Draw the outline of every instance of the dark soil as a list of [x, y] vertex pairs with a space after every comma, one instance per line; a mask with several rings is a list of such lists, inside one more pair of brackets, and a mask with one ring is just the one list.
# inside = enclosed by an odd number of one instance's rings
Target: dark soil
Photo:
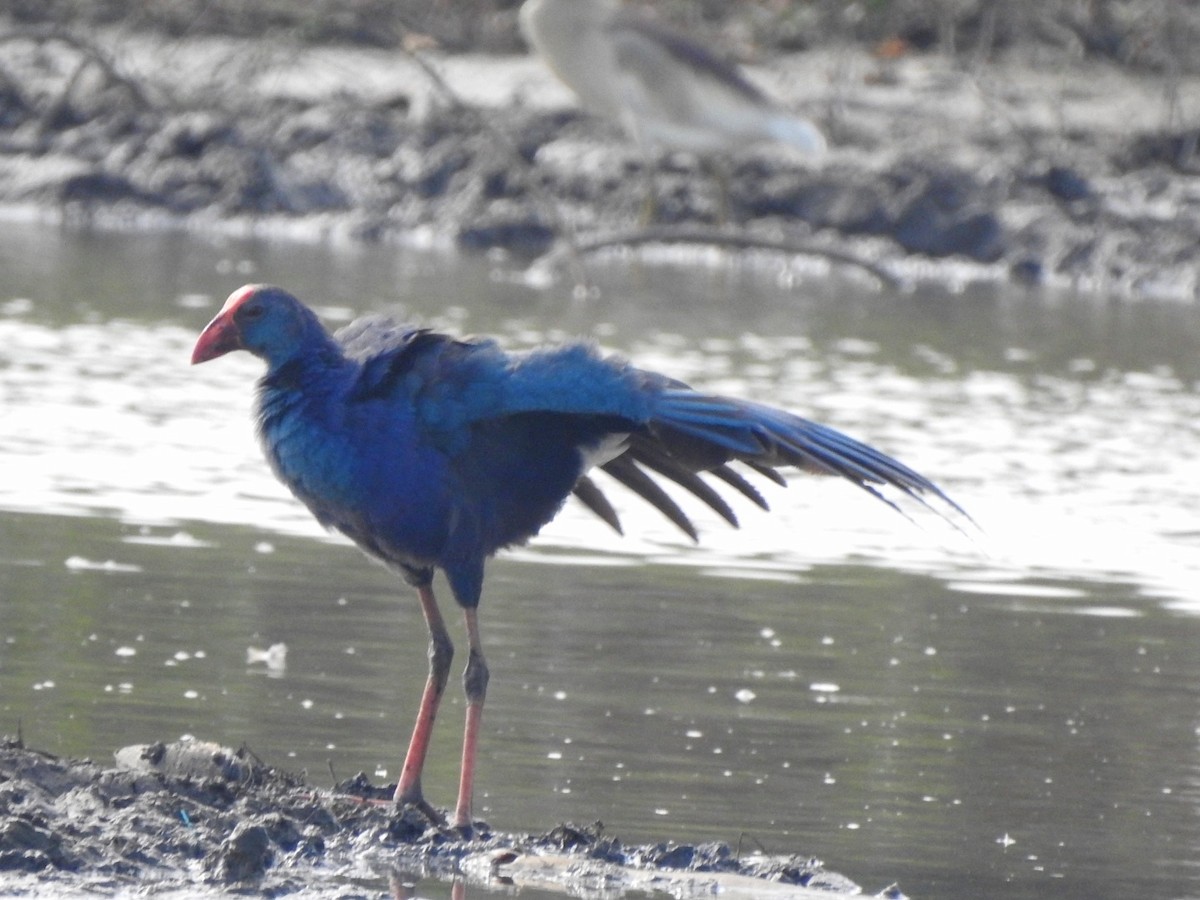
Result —
[[[203, 742], [139, 745], [117, 750], [114, 765], [58, 758], [7, 739], [0, 744], [0, 876], [7, 896], [35, 893], [55, 884], [56, 896], [110, 894], [129, 889], [165, 894], [185, 889], [188, 896], [225, 896], [231, 891], [277, 896], [303, 891], [306, 897], [373, 897], [389, 882], [394, 896], [406, 896], [402, 886], [424, 876], [469, 883], [512, 884], [582, 897], [601, 883], [608, 898], [627, 890], [670, 890], [673, 897], [705, 897], [718, 888], [728, 897], [795, 898], [859, 892], [856, 885], [813, 860], [740, 853], [725, 844], [629, 846], [603, 832], [602, 826], [560, 825], [541, 835], [498, 834], [480, 822], [472, 839], [434, 825], [414, 810], [397, 810], [388, 800], [394, 786], [372, 786], [364, 774], [329, 789], [319, 789], [240, 750]], [[891, 887], [879, 896], [903, 897]]]
[[[861, 260], [883, 279], [951, 284], [984, 280], [1190, 300], [1199, 294], [1200, 194], [1197, 109], [1200, 81], [1192, 55], [1172, 48], [1197, 27], [1200, 14], [1184, 4], [1092, 3], [1093, 19], [1070, 20], [1071, 4], [1000, 4], [997, 20], [934, 11], [841, 33], [828, 24], [834, 3], [801, 6], [822, 12], [800, 53], [793, 23], [763, 19], [765, 4], [745, 6], [745, 21], [691, 22], [757, 56], [773, 94], [818, 121], [831, 139], [832, 153], [819, 166], [767, 151], [749, 151], [733, 160], [729, 207], [696, 160], [676, 155], [655, 162], [658, 223], [650, 237], [637, 227], [645, 195], [644, 160], [608, 125], [580, 115], [540, 64], [514, 54], [485, 58], [447, 51], [519, 45], [512, 30], [515, 3], [473, 3], [481, 33], [435, 21], [454, 40], [430, 41], [419, 53], [378, 47], [415, 36], [397, 21], [390, 42], [378, 33], [361, 37], [369, 46], [346, 44], [359, 27], [328, 17], [330, 45], [305, 42], [313, 23], [286, 16], [287, 4], [208, 3], [210, 32], [178, 35], [138, 30], [147, 25], [179, 31], [166, 20], [137, 18], [116, 1], [97, 5], [87, 30], [31, 11], [0, 25], [0, 207], [87, 226], [240, 228], [367, 241], [421, 241], [528, 261], [564, 247], [586, 253], [598, 246], [709, 242], [743, 258], [746, 243], [840, 267]], [[280, 28], [259, 39], [237, 36], [273, 22]], [[884, 4], [895, 11], [922, 4]]]

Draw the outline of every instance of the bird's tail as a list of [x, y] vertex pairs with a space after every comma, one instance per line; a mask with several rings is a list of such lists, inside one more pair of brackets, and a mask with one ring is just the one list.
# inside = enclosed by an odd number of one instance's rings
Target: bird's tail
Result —
[[772, 140], [791, 147], [809, 156], [821, 156], [827, 151], [827, 142], [821, 131], [812, 123], [807, 120], [784, 113], [780, 113], [767, 120], [766, 131]]

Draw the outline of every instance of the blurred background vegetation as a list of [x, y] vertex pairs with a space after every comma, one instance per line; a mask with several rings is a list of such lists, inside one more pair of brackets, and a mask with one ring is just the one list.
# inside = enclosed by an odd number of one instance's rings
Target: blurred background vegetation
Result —
[[[935, 52], [979, 60], [1017, 47], [1078, 58], [1100, 58], [1139, 70], [1172, 74], [1200, 71], [1200, 0], [630, 0], [649, 12], [711, 39], [742, 59], [832, 42], [866, 43], [884, 54]], [[5, 0], [0, 3], [0, 26], [119, 27], [158, 32], [175, 39], [195, 35], [261, 36], [276, 33], [291, 40], [315, 43], [349, 43], [380, 47], [438, 47], [448, 52], [511, 52], [521, 49], [515, 18], [521, 0], [131, 0]]]

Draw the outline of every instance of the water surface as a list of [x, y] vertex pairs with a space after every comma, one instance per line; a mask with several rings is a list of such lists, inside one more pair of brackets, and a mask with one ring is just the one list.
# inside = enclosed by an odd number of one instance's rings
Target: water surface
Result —
[[[0, 249], [0, 729], [56, 752], [105, 758], [117, 745], [186, 735], [250, 746], [265, 759], [305, 769], [317, 785], [361, 771], [394, 779], [425, 669], [423, 625], [408, 590], [342, 542], [326, 536], [271, 478], [255, 446], [248, 408], [258, 363], [243, 354], [191, 369], [190, 343], [227, 293], [245, 280], [279, 281], [316, 304], [331, 323], [397, 303], [428, 325], [496, 334], [511, 348], [578, 334], [695, 384], [788, 407], [870, 441], [934, 478], [977, 519], [983, 533], [967, 537], [911, 506], [912, 523], [844, 483], [799, 478], [785, 491], [766, 486], [770, 515], [742, 504], [738, 532], [691, 506], [704, 534], [698, 547], [615, 488], [625, 539], [573, 505], [535, 541], [491, 564], [481, 618], [492, 671], [478, 812], [500, 829], [542, 831], [563, 820], [596, 821], [627, 840], [720, 840], [818, 856], [874, 892], [895, 880], [913, 898], [1185, 896], [1200, 894], [1195, 835], [1200, 786], [1200, 469], [1200, 328], [1194, 308], [988, 292], [886, 295], [865, 284], [833, 280], [769, 257], [745, 264], [646, 264], [620, 257], [590, 270], [601, 290], [585, 296], [524, 278], [519, 266], [384, 248], [343, 248], [184, 236], [71, 235], [48, 229], [5, 227]], [[461, 704], [452, 690], [425, 784], [434, 801], [452, 801]], [[288, 664], [274, 673], [245, 654], [282, 641]]]

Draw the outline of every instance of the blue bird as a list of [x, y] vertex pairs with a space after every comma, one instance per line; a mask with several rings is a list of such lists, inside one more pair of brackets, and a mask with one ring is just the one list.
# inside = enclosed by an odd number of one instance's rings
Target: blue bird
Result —
[[431, 587], [435, 570], [442, 569], [465, 618], [469, 655], [463, 678], [467, 702], [460, 783], [452, 827], [471, 833], [476, 749], [488, 679], [477, 619], [486, 559], [504, 547], [525, 542], [552, 520], [570, 495], [620, 532], [618, 514], [588, 473], [599, 468], [648, 502], [694, 540], [698, 535], [688, 516], [651, 475], [679, 484], [736, 527], [735, 513], [702, 472], [766, 509], [759, 491], [730, 463], [736, 462], [782, 485], [781, 466], [841, 477], [895, 507], [877, 488], [885, 484], [925, 505], [936, 499], [950, 513], [966, 514], [932, 482], [901, 463], [826, 426], [765, 405], [695, 391], [679, 381], [641, 369], [584, 341], [510, 354], [489, 339], [462, 339], [373, 316], [357, 320], [332, 336], [310, 309], [279, 287], [250, 284], [235, 291], [197, 339], [191, 363], [208, 361], [235, 350], [247, 350], [267, 363], [257, 391], [258, 435], [272, 469], [325, 527], [339, 531], [416, 588], [430, 636], [429, 673], [393, 800], [419, 809], [434, 821], [445, 821], [423, 797], [421, 775], [438, 706], [447, 682], [454, 648]]

